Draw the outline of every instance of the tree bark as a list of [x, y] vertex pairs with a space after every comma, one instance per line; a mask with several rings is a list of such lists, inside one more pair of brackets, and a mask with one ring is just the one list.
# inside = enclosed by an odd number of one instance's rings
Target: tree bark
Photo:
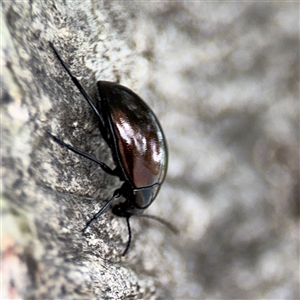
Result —
[[[298, 279], [299, 155], [299, 12], [297, 3], [239, 3], [165, 2], [55, 1], [6, 1], [2, 2], [2, 91], [1, 100], [2, 122], [2, 175], [3, 189], [2, 212], [2, 299], [134, 299], [299, 298]], [[96, 86], [98, 80], [118, 82], [139, 94], [156, 112], [167, 137], [170, 154], [168, 175], [159, 195], [147, 212], [165, 219], [178, 228], [181, 233], [174, 235], [155, 221], [132, 217], [132, 245], [126, 257], [121, 256], [128, 239], [126, 220], [106, 211], [83, 235], [81, 231], [86, 223], [122, 184], [118, 179], [103, 172], [96, 164], [69, 151], [49, 138], [48, 133], [114, 167], [111, 154], [99, 131], [96, 117], [49, 47], [49, 42], [53, 43], [72, 72], [95, 102], [99, 101]]]

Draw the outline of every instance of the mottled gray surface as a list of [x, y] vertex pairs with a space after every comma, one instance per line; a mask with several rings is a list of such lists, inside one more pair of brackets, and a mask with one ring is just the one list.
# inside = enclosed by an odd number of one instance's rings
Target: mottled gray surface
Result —
[[[299, 3], [272, 3], [134, 2], [66, 1], [65, 5], [62, 1], [4, 1], [2, 12], [1, 84], [3, 89], [1, 100], [2, 120], [2, 179], [3, 183], [2, 214], [3, 300], [10, 297], [30, 299], [299, 299]], [[158, 223], [132, 218], [133, 243], [127, 257], [121, 258], [127, 240], [126, 221], [106, 212], [83, 236], [80, 231], [86, 222], [121, 183], [100, 170], [94, 164], [71, 153], [49, 140], [46, 129], [72, 145], [112, 165], [110, 154], [97, 129], [97, 120], [56, 59], [47, 42], [52, 41], [89, 94], [96, 97], [96, 79], [116, 81], [133, 89], [154, 109], [160, 119], [169, 143], [170, 159], [168, 177], [155, 203], [149, 208], [149, 212], [167, 219], [181, 230], [176, 237]]]

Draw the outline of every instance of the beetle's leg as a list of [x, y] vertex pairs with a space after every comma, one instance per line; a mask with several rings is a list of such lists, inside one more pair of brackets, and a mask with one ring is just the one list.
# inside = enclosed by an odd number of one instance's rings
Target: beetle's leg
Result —
[[109, 207], [112, 201], [116, 198], [120, 197], [122, 194], [120, 189], [119, 189], [115, 191], [113, 197], [110, 199], [108, 201], [91, 219], [87, 222], [85, 227], [82, 230], [83, 234], [86, 230], [90, 225], [93, 222], [106, 211]]
[[128, 229], [128, 240], [127, 245], [125, 249], [122, 254], [122, 256], [125, 256], [130, 247], [131, 242], [132, 238], [132, 236], [130, 224], [129, 220], [130, 216], [128, 216], [127, 218], [126, 216], [126, 220]]
[[70, 145], [67, 144], [60, 140], [49, 132], [47, 130], [48, 135], [56, 142], [62, 146], [66, 147], [67, 148], [73, 152], [90, 160], [96, 163], [107, 173], [114, 176], [119, 176], [117, 173], [105, 164], [104, 163], [99, 161], [91, 156], [81, 151], [76, 149]]
[[104, 127], [104, 123], [103, 118], [101, 114], [98, 110], [93, 103], [91, 99], [86, 92], [82, 86], [79, 82], [76, 77], [74, 77], [69, 69], [63, 60], [60, 56], [58, 52], [54, 46], [50, 41], [49, 44], [57, 58], [60, 62], [69, 75], [71, 79], [81, 93], [84, 97], [95, 113], [98, 117], [100, 121], [103, 125]]

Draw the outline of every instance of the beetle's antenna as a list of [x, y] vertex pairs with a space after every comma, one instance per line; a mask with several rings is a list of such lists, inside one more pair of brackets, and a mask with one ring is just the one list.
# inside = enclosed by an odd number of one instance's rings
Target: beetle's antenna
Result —
[[102, 117], [98, 110], [93, 103], [91, 99], [86, 92], [82, 86], [79, 82], [76, 77], [74, 77], [70, 70], [65, 63], [54, 46], [53, 43], [49, 42], [49, 44], [57, 58], [60, 62], [61, 64], [67, 72], [73, 82], [84, 97], [93, 110], [100, 120], [103, 125], [104, 123], [103, 119]]
[[70, 145], [60, 140], [49, 132], [47, 130], [48, 135], [56, 142], [62, 146], [67, 148], [71, 151], [92, 161], [98, 164], [103, 170], [104, 171], [109, 174], [112, 175], [116, 176], [115, 172], [105, 164], [104, 163], [99, 161], [91, 156], [81, 151], [76, 149]]
[[112, 198], [108, 200], [108, 201], [94, 216], [87, 222], [85, 227], [82, 230], [83, 234], [90, 225], [93, 222], [106, 211], [109, 207], [112, 201], [116, 198], [120, 197], [121, 195], [119, 191], [117, 190], [116, 190]]
[[175, 234], [178, 234], [179, 232], [179, 230], [173, 225], [169, 222], [159, 217], [153, 215], [143, 214], [141, 215], [135, 215], [136, 217], [152, 219], [157, 221], [165, 226], [171, 231]]
[[128, 242], [126, 247], [123, 253], [122, 252], [122, 256], [126, 256], [124, 255], [126, 254], [130, 247], [132, 237], [130, 224], [129, 220], [130, 216], [128, 217], [126, 217], [127, 224], [128, 230]]

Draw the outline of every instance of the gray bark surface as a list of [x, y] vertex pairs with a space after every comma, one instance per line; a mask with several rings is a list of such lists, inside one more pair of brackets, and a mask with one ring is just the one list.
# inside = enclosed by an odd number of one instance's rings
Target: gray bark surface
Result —
[[[299, 299], [299, 15], [299, 3], [235, 3], [112, 1], [34, 1], [2, 1], [1, 36], [1, 93], [2, 259], [2, 299], [295, 299]], [[178, 236], [154, 221], [132, 217], [131, 221], [133, 236], [132, 245], [125, 258], [120, 257], [127, 243], [127, 222], [108, 211], [82, 235], [81, 229], [121, 184], [118, 179], [106, 174], [95, 164], [74, 154], [50, 140], [47, 131], [113, 167], [110, 150], [100, 135], [95, 116], [49, 48], [49, 40], [53, 43], [71, 70], [95, 101], [97, 97], [96, 80], [115, 81], [127, 86], [141, 96], [155, 111], [164, 129], [170, 151], [168, 175], [159, 195], [147, 212], [165, 219], [181, 230]]]

